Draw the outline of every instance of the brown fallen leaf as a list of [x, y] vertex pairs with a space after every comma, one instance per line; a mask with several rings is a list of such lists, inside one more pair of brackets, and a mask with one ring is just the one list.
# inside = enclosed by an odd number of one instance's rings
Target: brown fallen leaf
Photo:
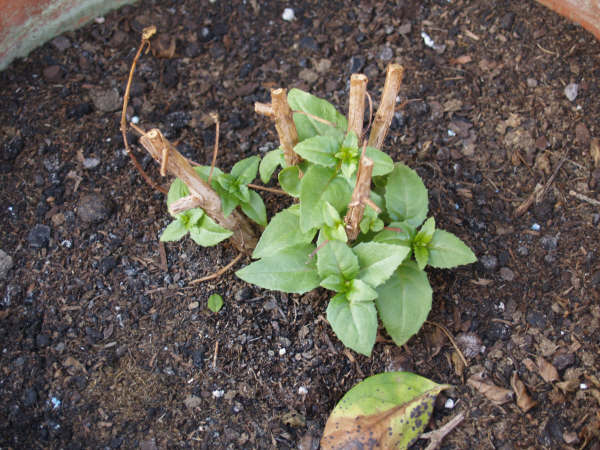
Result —
[[472, 386], [487, 398], [496, 404], [501, 405], [512, 400], [513, 396], [513, 392], [511, 390], [500, 387], [488, 382], [487, 378], [481, 373], [472, 376], [467, 380], [467, 384]]
[[543, 380], [549, 383], [559, 380], [559, 376], [558, 372], [554, 366], [543, 358], [542, 356], [538, 356], [536, 361], [538, 366], [539, 374]]
[[522, 362], [529, 371], [532, 372], [536, 373], [538, 370], [538, 368], [534, 361], [529, 358], [525, 358]]
[[579, 387], [579, 381], [575, 379], [571, 379], [573, 380], [569, 380], [561, 382], [556, 383], [556, 385], [562, 392], [566, 394], [566, 393], [575, 392]]
[[520, 409], [525, 413], [535, 406], [537, 403], [531, 397], [528, 393], [524, 384], [518, 377], [516, 370], [511, 377], [511, 385], [516, 395], [516, 402]]

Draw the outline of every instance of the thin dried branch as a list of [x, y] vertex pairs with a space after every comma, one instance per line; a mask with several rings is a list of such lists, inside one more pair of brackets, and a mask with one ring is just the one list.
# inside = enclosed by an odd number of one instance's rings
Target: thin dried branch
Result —
[[349, 106], [348, 113], [348, 131], [354, 131], [360, 141], [362, 137], [365, 106], [366, 89], [368, 78], [363, 74], [352, 74], [350, 81]]
[[274, 117], [274, 112], [271, 104], [268, 104], [259, 102], [255, 102], [255, 112], [259, 114], [264, 115], [268, 117]]
[[433, 450], [437, 449], [440, 445], [444, 437], [448, 434], [458, 425], [464, 420], [464, 413], [460, 412], [453, 418], [443, 426], [436, 430], [424, 433], [419, 437], [422, 439], [429, 439], [430, 441], [429, 445], [426, 448], [426, 450]]
[[210, 186], [218, 153], [219, 145], [219, 141], [220, 125], [219, 118], [218, 114], [213, 112], [209, 116], [215, 121], [215, 140], [211, 165], [208, 179], [208, 183]]
[[296, 128], [293, 119], [292, 112], [287, 101], [287, 93], [286, 89], [280, 88], [271, 91], [272, 108], [274, 113], [276, 128], [284, 154], [285, 163], [289, 166], [297, 165], [300, 161], [300, 157], [295, 153], [293, 149], [298, 142], [298, 137]]
[[229, 216], [224, 216], [221, 205], [221, 201], [218, 195], [194, 170], [190, 164], [161, 133], [158, 129], [152, 129], [139, 138], [142, 145], [160, 165], [162, 161], [165, 146], [169, 154], [166, 166], [167, 171], [182, 180], [190, 190], [191, 194], [200, 200], [199, 205], [206, 213], [210, 217], [223, 227], [233, 231], [232, 241], [238, 250], [246, 254], [250, 253], [256, 245], [257, 238], [252, 226], [245, 216], [235, 210]]
[[140, 58], [141, 54], [146, 47], [150, 48], [150, 39], [156, 32], [156, 26], [145, 27], [143, 31], [141, 42], [131, 66], [127, 84], [123, 100], [123, 104], [120, 124], [120, 128], [123, 138], [126, 151], [135, 167], [142, 176], [148, 185], [166, 194], [167, 190], [153, 181], [149, 175], [144, 170], [133, 153], [129, 145], [127, 137], [127, 129], [126, 112], [130, 96], [131, 85], [137, 62]]
[[363, 155], [359, 164], [356, 183], [346, 215], [344, 219], [348, 238], [351, 242], [358, 236], [360, 223], [363, 217], [365, 207], [369, 198], [373, 168], [374, 164], [372, 160]]
[[438, 327], [448, 338], [455, 350], [459, 356], [465, 367], [468, 367], [468, 363], [465, 357], [451, 334], [447, 329], [447, 328], [440, 324], [436, 322], [426, 320], [425, 323]]
[[194, 280], [189, 283], [189, 285], [194, 285], [203, 282], [218, 278], [226, 272], [238, 262], [244, 255], [243, 253], [239, 253], [232, 261], [225, 266], [220, 269], [216, 272], [210, 275], [200, 278]]
[[390, 126], [393, 117], [396, 100], [403, 78], [404, 68], [400, 65], [391, 63], [388, 67], [381, 100], [380, 105], [377, 111], [369, 138], [368, 145], [377, 149], [381, 149]]

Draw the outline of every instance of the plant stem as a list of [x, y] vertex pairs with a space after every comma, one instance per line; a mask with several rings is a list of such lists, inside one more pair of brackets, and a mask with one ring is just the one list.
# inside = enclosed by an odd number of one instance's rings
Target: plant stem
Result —
[[129, 156], [132, 162], [149, 186], [165, 194], [167, 193], [167, 190], [155, 183], [143, 169], [135, 156], [131, 150], [127, 138], [127, 131], [126, 112], [130, 96], [130, 89], [137, 62], [142, 52], [146, 46], [150, 47], [150, 43], [149, 39], [156, 33], [156, 27], [151, 26], [145, 28], [143, 31], [141, 42], [132, 63], [124, 95], [123, 102], [120, 124], [120, 128], [123, 138], [126, 152]]
[[364, 214], [366, 202], [369, 198], [372, 174], [374, 164], [372, 160], [363, 155], [359, 164], [356, 183], [344, 221], [346, 225], [347, 236], [350, 241], [355, 240], [359, 233], [359, 226]]
[[362, 139], [363, 126], [365, 106], [366, 89], [368, 78], [363, 74], [352, 74], [350, 82], [349, 104], [348, 115], [348, 131], [354, 131], [359, 140], [359, 146]]
[[298, 142], [298, 137], [296, 128], [293, 119], [292, 112], [287, 101], [287, 89], [279, 88], [271, 91], [272, 108], [274, 115], [276, 128], [284, 154], [285, 163], [289, 166], [297, 165], [300, 161], [300, 157], [295, 153], [293, 149]]
[[369, 146], [381, 149], [390, 126], [393, 117], [397, 94], [398, 94], [403, 77], [404, 69], [401, 65], [391, 63], [388, 67], [380, 105], [377, 111], [369, 138], [368, 143]]
[[166, 170], [182, 180], [196, 199], [195, 206], [203, 208], [206, 214], [222, 226], [233, 231], [232, 242], [239, 251], [248, 255], [256, 245], [257, 238], [251, 223], [239, 211], [235, 210], [228, 216], [223, 215], [220, 197], [194, 170], [191, 165], [162, 134], [158, 129], [152, 129], [139, 138], [141, 144], [160, 165], [166, 151], [169, 156], [166, 162]]

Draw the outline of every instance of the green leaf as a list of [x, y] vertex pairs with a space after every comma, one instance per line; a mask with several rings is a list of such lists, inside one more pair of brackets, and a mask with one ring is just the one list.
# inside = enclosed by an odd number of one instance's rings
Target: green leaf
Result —
[[331, 299], [327, 308], [327, 319], [336, 335], [346, 346], [359, 353], [370, 356], [376, 338], [377, 328], [377, 313], [373, 302], [362, 302], [352, 303], [348, 301], [344, 294], [338, 294]]
[[388, 176], [385, 191], [386, 208], [392, 219], [396, 221], [406, 221], [415, 227], [419, 226], [426, 217], [428, 209], [428, 200], [427, 191], [421, 179], [417, 173], [400, 162]]
[[358, 151], [358, 138], [355, 132], [351, 130], [346, 135], [342, 144], [342, 148], [353, 149], [357, 149]]
[[371, 287], [366, 283], [360, 279], [353, 279], [350, 283], [348, 291], [346, 293], [348, 300], [352, 303], [364, 302], [373, 300], [377, 298], [377, 292]]
[[393, 171], [394, 167], [394, 163], [391, 157], [385, 153], [373, 147], [366, 147], [365, 152], [365, 156], [372, 160], [374, 163], [372, 175], [373, 177], [385, 175]]
[[332, 241], [336, 241], [347, 242], [348, 239], [345, 227], [343, 223], [338, 224], [332, 227], [326, 226], [325, 225], [322, 229], [324, 235], [326, 239]]
[[299, 197], [300, 193], [301, 180], [299, 174], [300, 176], [300, 170], [298, 166], [291, 166], [283, 169], [279, 172], [278, 179], [279, 183], [283, 190], [289, 194], [294, 197]]
[[339, 140], [332, 136], [315, 136], [299, 142], [294, 148], [294, 151], [304, 159], [313, 163], [328, 167], [333, 167], [336, 165], [337, 161], [334, 155], [339, 148], [340, 144]]
[[221, 295], [215, 293], [215, 294], [210, 295], [207, 302], [207, 307], [214, 313], [218, 313], [221, 309], [224, 303], [222, 298]]
[[359, 448], [404, 449], [411, 447], [425, 429], [430, 419], [436, 397], [443, 390], [451, 386], [437, 384], [430, 380], [409, 372], [387, 372], [368, 377], [347, 392], [331, 413], [324, 430], [321, 446], [322, 450]]
[[169, 224], [165, 229], [160, 237], [160, 241], [165, 242], [177, 241], [184, 237], [188, 231], [183, 221], [179, 219], [176, 219]]
[[423, 244], [428, 244], [432, 239], [433, 235], [435, 231], [435, 218], [431, 217], [427, 219], [418, 232], [416, 241]]
[[238, 182], [240, 184], [247, 184], [252, 182], [256, 177], [260, 160], [260, 157], [256, 155], [243, 159], [239, 161], [232, 167], [231, 174]]
[[373, 242], [365, 242], [357, 245], [351, 250], [357, 255], [360, 268], [358, 277], [369, 284], [373, 287], [377, 287], [388, 279], [402, 262], [410, 251], [410, 248], [398, 245], [392, 245]]
[[283, 156], [283, 152], [282, 148], [277, 148], [277, 149], [267, 152], [261, 160], [259, 167], [259, 173], [261, 181], [265, 184], [268, 184], [274, 172], [279, 166], [283, 167], [285, 164]]
[[190, 194], [189, 190], [185, 184], [181, 179], [177, 178], [171, 183], [167, 196], [167, 205], [168, 207], [174, 202], [180, 199], [189, 195]]
[[339, 214], [335, 208], [328, 202], [324, 202], [323, 207], [323, 216], [325, 224], [330, 227], [333, 227], [341, 223], [341, 219]]
[[232, 236], [233, 232], [217, 224], [208, 216], [204, 215], [200, 222], [195, 226], [190, 229], [190, 237], [199, 245], [206, 247], [213, 246], [226, 239]]
[[375, 242], [398, 245], [402, 245], [411, 248], [416, 234], [415, 228], [406, 222], [392, 222], [376, 235], [374, 236], [373, 241]]
[[[221, 200], [224, 216], [228, 216], [239, 204], [239, 200], [221, 185], [218, 180], [213, 187], [219, 196]], [[226, 173], [222, 175], [227, 175]]]
[[263, 232], [257, 245], [252, 255], [254, 259], [270, 256], [282, 250], [282, 249], [300, 244], [309, 244], [313, 239], [316, 233], [315, 229], [309, 231], [305, 233], [301, 232], [299, 226], [299, 205], [294, 205], [273, 216]]
[[401, 265], [387, 282], [377, 288], [378, 296], [376, 304], [382, 322], [387, 332], [398, 346], [405, 344], [411, 336], [417, 333], [426, 319], [431, 308], [432, 300], [432, 290], [425, 272], [418, 269], [416, 263], [409, 261]]
[[320, 227], [324, 222], [322, 206], [324, 202], [328, 202], [337, 210], [342, 212], [349, 203], [352, 193], [351, 187], [346, 180], [335, 175], [336, 170], [316, 165], [309, 168], [302, 179], [300, 189], [300, 226], [303, 231]]
[[[308, 93], [298, 89], [291, 89], [288, 94], [288, 102], [292, 111], [302, 111], [318, 117], [332, 123], [334, 127], [344, 131], [347, 129], [347, 121], [345, 117], [336, 111], [335, 107], [328, 102]], [[296, 113], [292, 115], [298, 132], [299, 142], [316, 135], [327, 135], [331, 126], [322, 122], [303, 114]]]
[[332, 274], [327, 277], [321, 281], [320, 286], [333, 291], [339, 292], [345, 289], [345, 280], [341, 276]]
[[427, 248], [427, 247], [420, 245], [415, 245], [413, 248], [414, 255], [419, 269], [422, 270], [426, 267], [429, 257], [429, 252]]
[[[197, 174], [205, 181], [207, 182], [209, 177], [210, 173], [211, 166], [207, 166], [203, 165], [204, 166], [195, 166], [194, 169]], [[212, 180], [216, 179], [214, 178], [224, 173], [217, 167], [214, 167], [212, 175]]]
[[331, 275], [335, 275], [347, 280], [353, 279], [359, 273], [359, 264], [357, 256], [353, 252], [345, 243], [338, 241], [330, 241], [323, 244], [317, 252], [317, 267], [319, 276], [323, 279]]
[[260, 225], [265, 226], [267, 225], [267, 221], [266, 210], [264, 203], [260, 195], [253, 190], [249, 190], [249, 202], [241, 203], [241, 208], [245, 215], [249, 217], [252, 220]]
[[237, 271], [236, 275], [245, 281], [266, 289], [277, 290], [289, 293], [304, 293], [313, 289], [319, 285], [320, 279], [314, 263], [314, 258], [309, 258], [315, 247], [310, 244], [302, 244], [286, 248], [270, 256], [261, 259]]
[[475, 255], [467, 245], [455, 235], [446, 231], [437, 229], [434, 233], [432, 240], [428, 245], [429, 255], [429, 265], [436, 268], [449, 268], [478, 261]]

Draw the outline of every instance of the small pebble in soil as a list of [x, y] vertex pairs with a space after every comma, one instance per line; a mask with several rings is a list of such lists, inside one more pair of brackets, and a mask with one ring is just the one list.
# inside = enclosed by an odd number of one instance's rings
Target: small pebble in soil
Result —
[[531, 225], [531, 230], [535, 231], [539, 231], [541, 228], [541, 226], [537, 223], [535, 223]]
[[558, 246], [558, 241], [557, 237], [548, 235], [544, 235], [540, 240], [540, 242], [543, 248], [548, 251], [556, 250]]
[[492, 255], [483, 255], [480, 259], [480, 261], [484, 269], [488, 271], [493, 271], [497, 269], [498, 265], [498, 260], [496, 256]]
[[533, 88], [537, 87], [538, 83], [538, 82], [536, 79], [532, 78], [527, 78], [526, 82], [528, 87]]
[[453, 409], [455, 405], [454, 399], [448, 398], [445, 403], [444, 406], [446, 409]]
[[503, 340], [504, 341], [509, 339], [511, 334], [510, 328], [505, 324], [497, 322], [490, 322], [489, 326], [485, 332], [485, 337], [491, 342], [495, 342], [499, 340]]
[[43, 348], [48, 346], [50, 342], [50, 340], [48, 336], [44, 334], [38, 334], [36, 337], [36, 344], [38, 348]]
[[93, 193], [83, 196], [80, 200], [77, 207], [77, 216], [83, 221], [87, 223], [99, 223], [109, 219], [114, 207], [111, 201], [103, 195], [97, 193]]
[[308, 389], [306, 387], [302, 386], [301, 385], [298, 389], [298, 394], [303, 395], [304, 395], [308, 394]]
[[14, 265], [13, 258], [5, 252], [4, 251], [0, 249], [0, 280], [8, 278], [7, 277], [8, 273], [12, 268]]
[[251, 298], [253, 294], [253, 292], [251, 288], [247, 287], [243, 287], [235, 292], [234, 297], [235, 301], [238, 302], [245, 301]]
[[515, 276], [514, 272], [510, 269], [507, 267], [502, 267], [500, 270], [500, 275], [504, 280], [509, 282], [514, 280]]
[[527, 256], [529, 255], [529, 251], [527, 247], [525, 246], [519, 246], [517, 249], [517, 254], [520, 256]]
[[526, 321], [532, 326], [539, 329], [544, 329], [546, 326], [546, 320], [545, 316], [541, 313], [536, 311], [529, 311], [526, 316]]
[[17, 136], [4, 143], [2, 151], [2, 159], [12, 161], [20, 154], [24, 147], [24, 142], [22, 138]]
[[286, 21], [293, 21], [295, 18], [295, 14], [293, 9], [291, 8], [285, 8], [282, 15], [282, 19]]
[[280, 356], [284, 356], [286, 354], [286, 350], [285, 348], [281, 348], [280, 350], [279, 348], [279, 354]]
[[588, 389], [588, 385], [584, 383], [581, 383], [580, 386], [580, 390], [586, 390]]
[[574, 83], [569, 83], [564, 89], [564, 93], [567, 98], [572, 102], [577, 98], [578, 94], [578, 88], [579, 88], [578, 84]]
[[114, 256], [110, 255], [110, 256], [105, 257], [100, 261], [99, 265], [99, 269], [101, 274], [106, 276], [107, 275], [115, 268], [117, 264], [117, 260]]
[[362, 56], [352, 56], [349, 62], [349, 72], [352, 73], [356, 73], [360, 71], [363, 67], [365, 63], [365, 58]]
[[572, 353], [559, 353], [553, 357], [552, 361], [552, 365], [559, 371], [567, 368], [575, 363], [575, 355]]
[[35, 388], [27, 388], [23, 396], [23, 403], [25, 407], [30, 407], [37, 403], [38, 397], [38, 396], [37, 392]]
[[388, 46], [385, 46], [380, 53], [379, 58], [383, 61], [390, 61], [393, 57], [394, 56], [392, 48]]
[[47, 247], [50, 240], [51, 230], [49, 226], [41, 224], [36, 224], [29, 232], [27, 236], [27, 240], [32, 248], [38, 248]]
[[83, 167], [88, 170], [94, 169], [100, 165], [100, 160], [97, 158], [84, 158], [83, 163]]
[[102, 112], [111, 112], [115, 111], [120, 110], [122, 105], [118, 90], [115, 87], [110, 89], [94, 89], [90, 90], [89, 94], [93, 102], [96, 109]]

